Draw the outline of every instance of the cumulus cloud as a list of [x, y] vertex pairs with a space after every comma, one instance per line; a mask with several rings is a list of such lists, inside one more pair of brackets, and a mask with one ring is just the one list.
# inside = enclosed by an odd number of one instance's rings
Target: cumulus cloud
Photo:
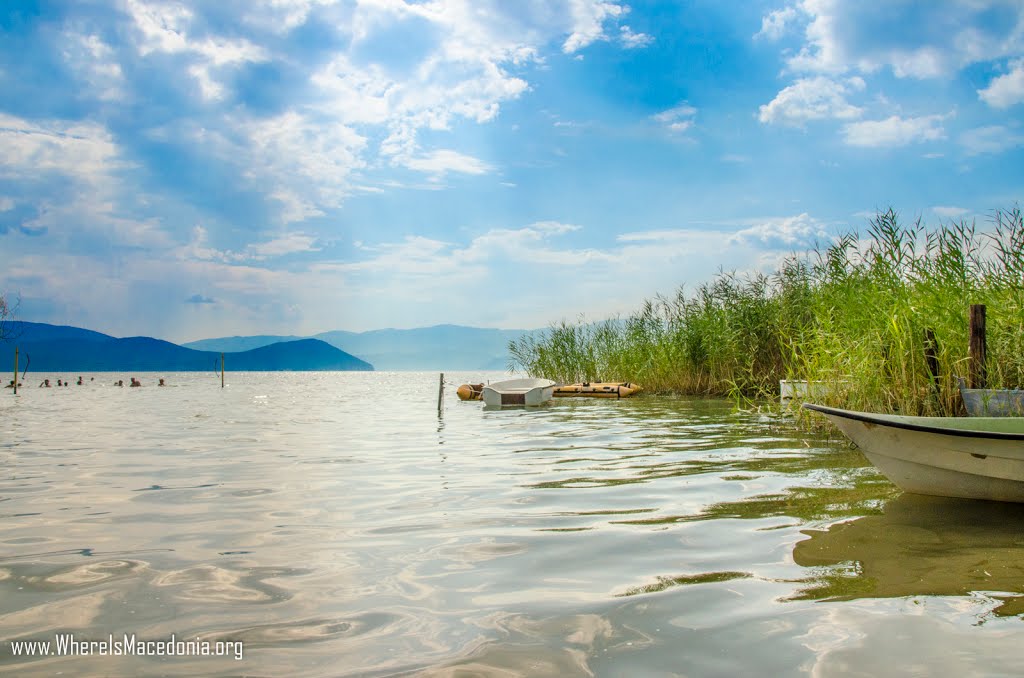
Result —
[[246, 254], [253, 259], [259, 260], [299, 253], [319, 251], [320, 247], [315, 246], [316, 238], [302, 233], [292, 233], [267, 241], [249, 245], [246, 250]]
[[1024, 5], [1006, 0], [976, 0], [943, 4], [902, 2], [853, 2], [841, 0], [802, 0], [795, 5], [805, 23], [804, 44], [798, 52], [787, 60], [791, 70], [798, 72], [838, 74], [854, 71], [869, 74], [887, 67], [897, 77], [932, 78], [945, 76], [971, 64], [1018, 55], [1021, 48], [1020, 27], [1024, 22]]
[[233, 150], [235, 156], [249, 157], [247, 176], [260, 182], [275, 185], [270, 196], [282, 205], [281, 216], [285, 224], [324, 214], [323, 209], [340, 206], [349, 193], [352, 174], [366, 165], [362, 155], [368, 141], [351, 126], [331, 122], [312, 114], [290, 111], [276, 117], [239, 121], [237, 128], [245, 134], [245, 144]]
[[933, 213], [942, 218], [953, 219], [960, 217], [968, 213], [969, 209], [953, 206], [933, 206], [931, 209]]
[[978, 90], [979, 98], [994, 108], [1004, 109], [1024, 101], [1024, 59], [1018, 59], [1011, 62], [1009, 72], [993, 79], [987, 88]]
[[691, 128], [694, 123], [694, 119], [697, 113], [697, 108], [684, 103], [677, 106], [652, 116], [654, 120], [666, 126], [670, 131], [678, 133], [684, 132]]
[[998, 154], [1024, 145], [1024, 134], [1020, 130], [1001, 125], [991, 125], [970, 129], [962, 134], [959, 141], [969, 155]]
[[[107, 246], [141, 247], [146, 246], [164, 247], [172, 243], [158, 219], [149, 216], [134, 218], [125, 214], [120, 203], [124, 198], [121, 180], [123, 173], [135, 165], [124, 159], [122, 150], [109, 129], [97, 123], [60, 120], [26, 120], [0, 113], [0, 178], [15, 181], [23, 190], [22, 207], [36, 216], [18, 226], [24, 234], [39, 235], [57, 227], [73, 224], [90, 237], [99, 238]], [[134, 191], [132, 199], [144, 201], [147, 197], [143, 191]], [[52, 194], [55, 183], [61, 186], [59, 197]]]
[[215, 261], [227, 263], [245, 263], [260, 262], [293, 254], [321, 251], [316, 238], [305, 233], [289, 233], [267, 240], [248, 244], [239, 251], [217, 249], [209, 245], [209, 235], [207, 229], [201, 225], [195, 225], [192, 230], [189, 240], [186, 244], [174, 248], [173, 252], [179, 260], [194, 261]]
[[753, 37], [771, 40], [779, 40], [785, 32], [788, 26], [794, 22], [798, 15], [797, 10], [793, 7], [786, 7], [786, 8], [775, 10], [766, 15], [762, 19], [762, 25], [760, 31]]
[[125, 0], [124, 6], [136, 29], [136, 47], [139, 55], [145, 57], [152, 53], [179, 54], [186, 55], [193, 60], [186, 70], [196, 80], [204, 99], [219, 99], [223, 93], [223, 88], [215, 76], [223, 67], [267, 61], [269, 56], [265, 49], [245, 39], [215, 36], [195, 37], [189, 34], [196, 13], [184, 5], [155, 2], [144, 3], [139, 0]]
[[447, 149], [439, 149], [424, 154], [417, 157], [400, 159], [399, 163], [408, 168], [423, 172], [441, 176], [449, 172], [454, 172], [473, 175], [485, 174], [492, 169], [489, 165], [476, 158]]
[[653, 36], [643, 33], [636, 33], [628, 26], [625, 25], [620, 27], [619, 41], [625, 47], [629, 49], [634, 49], [649, 46], [654, 40]]
[[863, 113], [863, 109], [849, 103], [846, 98], [854, 92], [864, 89], [865, 83], [859, 76], [840, 81], [822, 75], [810, 78], [802, 78], [780, 91], [773, 101], [760, 107], [758, 118], [762, 123], [778, 123], [798, 126], [812, 120], [857, 118]]
[[110, 178], [111, 173], [126, 166], [111, 133], [104, 127], [95, 123], [54, 120], [46, 121], [30, 121], [0, 113], [0, 146], [4, 151], [0, 156], [0, 176], [37, 179], [42, 173], [53, 172], [72, 177], [81, 182], [95, 185]]
[[802, 248], [813, 245], [815, 241], [826, 238], [828, 234], [823, 223], [805, 213], [796, 216], [766, 219], [738, 231], [728, 237], [727, 242], [734, 244], [755, 244], [763, 248], [776, 249], [787, 249]]
[[[94, 102], [131, 102], [136, 120], [162, 120], [149, 129], [122, 130], [126, 137], [158, 142], [164, 150], [198, 155], [203, 165], [238, 170], [230, 179], [238, 191], [255, 191], [267, 196], [280, 224], [301, 222], [340, 207], [352, 192], [366, 189], [364, 170], [391, 165], [425, 173], [431, 180], [423, 188], [438, 188], [436, 179], [446, 173], [480, 174], [495, 170], [493, 164], [437, 141], [435, 133], [496, 120], [503, 106], [530, 91], [523, 67], [543, 64], [553, 47], [573, 56], [599, 40], [632, 50], [650, 44], [652, 37], [622, 22], [630, 10], [621, 0], [562, 0], [544, 3], [507, 3], [500, 0], [447, 0], [429, 3], [400, 0], [287, 0], [233, 4], [238, 23], [225, 25], [211, 4], [192, 0], [119, 0], [116, 12], [83, 15], [73, 3], [67, 7], [57, 49], [82, 94]], [[99, 123], [82, 123], [76, 148], [84, 149], [89, 138], [97, 155], [87, 161], [101, 160]], [[319, 39], [297, 42], [294, 32], [302, 26]], [[129, 157], [143, 159], [154, 150], [147, 147]], [[166, 110], [179, 111], [175, 120], [167, 121]], [[408, 50], [393, 50], [396, 39]], [[78, 175], [89, 175], [86, 161]]]
[[931, 115], [919, 117], [903, 118], [899, 116], [892, 116], [883, 120], [861, 121], [847, 124], [843, 128], [844, 140], [848, 145], [866, 147], [893, 147], [947, 138], [942, 123], [947, 116], [941, 115]]
[[572, 19], [572, 32], [563, 44], [563, 51], [568, 54], [574, 53], [595, 41], [605, 37], [604, 28], [605, 22], [611, 19], [615, 19], [625, 14], [629, 10], [618, 3], [601, 0], [569, 0], [569, 8]]
[[994, 108], [1008, 108], [1024, 100], [1024, 32], [1024, 5], [1014, 0], [972, 0], [968, 2], [858, 2], [850, 0], [797, 0], [764, 15], [756, 38], [775, 41], [793, 33], [800, 36], [795, 51], [788, 43], [782, 54], [786, 74], [796, 78], [769, 103], [759, 108], [759, 119], [766, 123], [780, 122], [798, 126], [815, 119], [858, 120], [869, 115], [889, 118], [847, 123], [841, 130], [847, 144], [863, 146], [892, 146], [944, 138], [940, 116], [907, 117], [900, 105], [881, 93], [874, 98], [881, 110], [872, 115], [867, 106], [850, 104], [851, 91], [866, 90], [866, 79], [873, 80], [883, 73], [920, 80], [951, 77], [973, 65], [1010, 59], [1008, 71], [977, 91], [979, 98]]
[[98, 35], [67, 30], [63, 37], [63, 52], [64, 60], [84, 84], [83, 91], [88, 95], [93, 95], [104, 101], [119, 101], [127, 95], [124, 89], [125, 81], [124, 75], [113, 48]]

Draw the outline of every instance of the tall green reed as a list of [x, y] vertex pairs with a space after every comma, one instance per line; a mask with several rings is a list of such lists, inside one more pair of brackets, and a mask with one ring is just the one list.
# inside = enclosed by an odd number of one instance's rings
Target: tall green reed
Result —
[[[920, 414], [954, 414], [961, 408], [955, 378], [968, 372], [968, 309], [971, 303], [986, 303], [990, 385], [995, 388], [1024, 386], [1024, 225], [1020, 208], [994, 211], [990, 230], [980, 234], [973, 223], [961, 221], [928, 228], [919, 221], [905, 227], [892, 209], [876, 214], [864, 235], [848, 231], [826, 245], [786, 258], [772, 275], [722, 273], [690, 292], [680, 287], [672, 297], [655, 297], [625, 319], [555, 324], [539, 335], [528, 335], [510, 343], [512, 367], [560, 381], [636, 381], [651, 391], [727, 396], [742, 400], [777, 399], [780, 378], [824, 383], [822, 401], [847, 407]], [[929, 369], [925, 348], [933, 336], [937, 375]]]

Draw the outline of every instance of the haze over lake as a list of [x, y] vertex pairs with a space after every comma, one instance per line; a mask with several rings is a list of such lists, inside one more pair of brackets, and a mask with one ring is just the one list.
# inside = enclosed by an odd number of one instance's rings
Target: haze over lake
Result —
[[[1019, 536], [1022, 507], [902, 496], [844, 441], [810, 437], [759, 414], [734, 414], [728, 402], [665, 397], [624, 400], [560, 400], [537, 410], [484, 411], [480, 403], [455, 400], [454, 384], [502, 374], [450, 374], [441, 418], [437, 412], [437, 373], [229, 373], [227, 389], [214, 374], [136, 374], [144, 388], [112, 388], [110, 374], [85, 375], [87, 386], [25, 390], [0, 397], [0, 661], [0, 667], [25, 675], [392, 675], [408, 673], [553, 676], [770, 675], [1013, 675], [1024, 665], [1021, 624], [1024, 548]], [[141, 638], [196, 637], [242, 640], [245, 657], [11, 657], [9, 639], [49, 639], [65, 631], [87, 639], [132, 632]]]

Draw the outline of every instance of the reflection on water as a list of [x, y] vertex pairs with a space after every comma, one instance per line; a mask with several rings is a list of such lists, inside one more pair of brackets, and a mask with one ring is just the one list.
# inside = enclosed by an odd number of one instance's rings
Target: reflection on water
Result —
[[[41, 675], [408, 675], [494, 676], [879, 674], [1010, 673], [1024, 663], [1024, 645], [1013, 640], [1021, 629], [1020, 507], [904, 497], [845, 442], [800, 434], [783, 421], [733, 410], [727, 402], [661, 396], [622, 400], [559, 400], [544, 408], [488, 411], [479, 402], [459, 402], [449, 388], [441, 417], [437, 412], [437, 374], [384, 373], [230, 374], [226, 390], [215, 375], [165, 375], [170, 388], [117, 389], [101, 374], [91, 386], [21, 392], [0, 400], [0, 668]], [[245, 659], [198, 657], [13, 657], [7, 640], [52, 638], [59, 632], [94, 639], [129, 632], [146, 639], [180, 637], [245, 641]], [[878, 665], [878, 656], [893, 649], [893, 632], [898, 628], [929, 661]], [[480, 381], [480, 374], [455, 374], [454, 383]]]
[[794, 547], [793, 558], [801, 566], [820, 569], [820, 575], [813, 580], [813, 585], [801, 591], [795, 598], [845, 600], [861, 597], [959, 596], [988, 595], [1000, 602], [992, 611], [996, 615], [1018, 615], [1024, 612], [1024, 522], [1024, 505], [930, 497], [907, 494], [886, 503], [883, 513], [833, 525], [827, 530], [806, 530], [808, 538]]

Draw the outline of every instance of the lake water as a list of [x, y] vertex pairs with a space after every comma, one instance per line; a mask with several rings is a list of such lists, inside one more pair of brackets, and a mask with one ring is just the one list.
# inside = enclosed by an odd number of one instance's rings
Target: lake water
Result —
[[[1024, 667], [1024, 507], [902, 495], [844, 442], [796, 432], [784, 420], [733, 412], [729, 402], [651, 396], [627, 400], [558, 400], [542, 409], [490, 411], [455, 398], [455, 385], [502, 375], [448, 374], [443, 416], [437, 416], [437, 373], [228, 373], [225, 390], [215, 374], [141, 375], [143, 389], [110, 387], [117, 374], [85, 375], [86, 385], [40, 390], [37, 374], [17, 396], [0, 393], [0, 669], [24, 675], [592, 676], [883, 675], [929, 676], [1020, 676]], [[85, 639], [243, 641], [243, 659], [232, 656], [14, 656], [10, 640], [52, 641], [62, 633]], [[154, 387], [157, 376], [168, 377], [168, 388]]]

